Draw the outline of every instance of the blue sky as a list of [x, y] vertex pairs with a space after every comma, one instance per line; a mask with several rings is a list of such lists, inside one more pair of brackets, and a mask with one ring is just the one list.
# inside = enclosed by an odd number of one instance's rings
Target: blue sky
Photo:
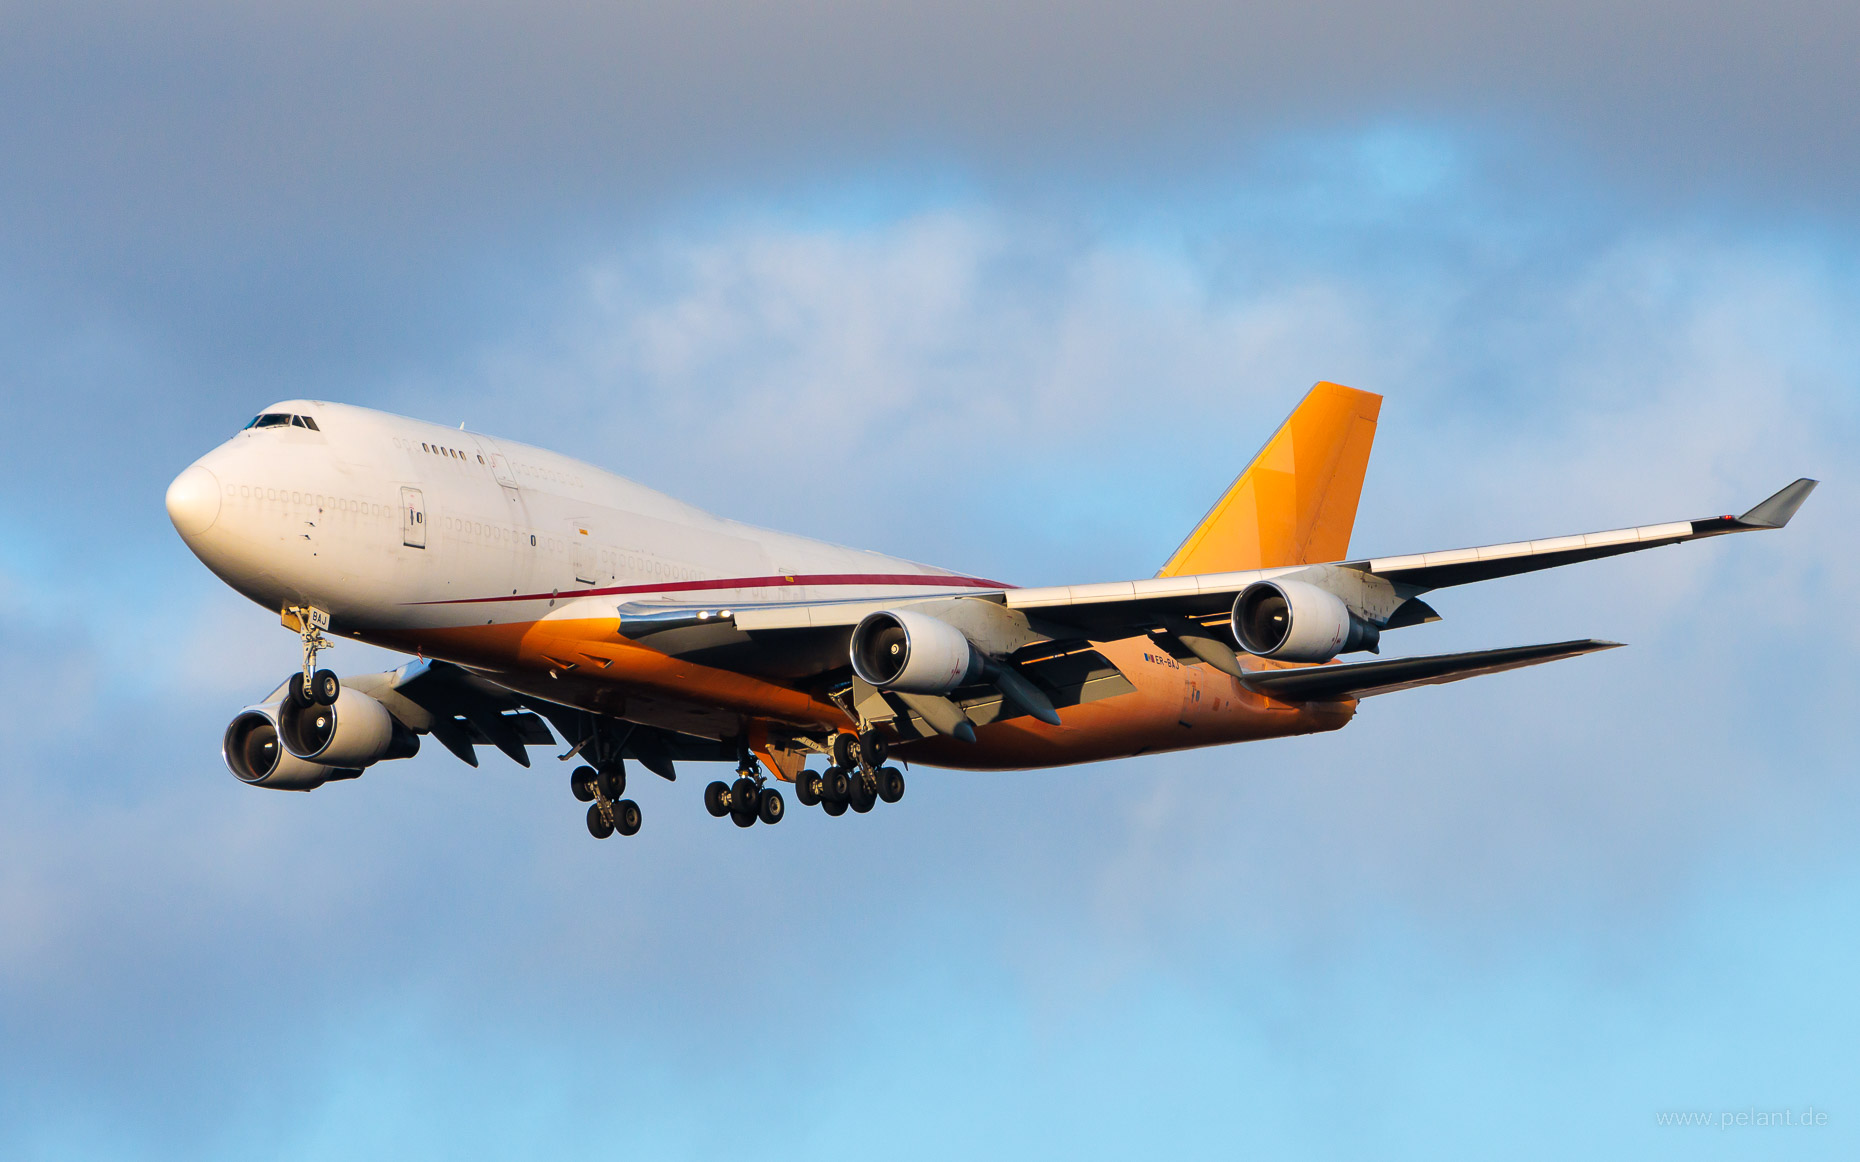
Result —
[[[0, 6], [0, 437], [16, 485], [0, 533], [0, 1156], [32, 1158], [615, 1157], [1851, 1157], [1860, 1144], [1857, 774], [1851, 743], [1855, 494], [1841, 476], [1860, 448], [1860, 300], [1849, 11], [1808, 5], [1663, 8], [1320, 5], [1239, 12], [1197, 3], [773, 8], [721, 1], [682, 9], [460, 6]], [[1404, 654], [1598, 635], [1632, 647], [1512, 675], [1373, 700], [1341, 734], [1040, 773], [915, 772], [901, 807], [738, 833], [698, 809], [699, 770], [642, 794], [647, 829], [628, 843], [589, 841], [553, 758], [467, 770], [437, 750], [305, 796], [239, 787], [215, 753], [224, 722], [292, 665], [295, 640], [193, 562], [161, 511], [167, 480], [274, 398], [346, 399], [560, 448], [730, 515], [1031, 584], [1149, 574], [1311, 382], [1324, 377], [1387, 396], [1353, 548], [1397, 553], [1741, 510], [1800, 474], [1825, 481], [1792, 527], [1440, 594], [1443, 621], [1390, 640]], [[1663, 1111], [1824, 1110], [1820, 1128], [1662, 1128]], [[343, 672], [394, 664], [352, 643], [330, 659]]]

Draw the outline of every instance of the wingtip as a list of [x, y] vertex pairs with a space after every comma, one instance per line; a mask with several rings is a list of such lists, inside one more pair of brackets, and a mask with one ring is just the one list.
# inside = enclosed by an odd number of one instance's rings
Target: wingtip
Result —
[[1737, 523], [1746, 527], [1770, 529], [1785, 527], [1818, 484], [1818, 480], [1807, 478], [1799, 478], [1737, 518]]

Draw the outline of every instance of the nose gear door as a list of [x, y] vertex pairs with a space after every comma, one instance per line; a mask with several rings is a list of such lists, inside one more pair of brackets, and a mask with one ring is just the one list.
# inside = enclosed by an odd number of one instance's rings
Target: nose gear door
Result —
[[419, 489], [404, 486], [400, 488], [403, 546], [425, 549], [426, 545], [426, 527], [424, 519], [423, 492]]

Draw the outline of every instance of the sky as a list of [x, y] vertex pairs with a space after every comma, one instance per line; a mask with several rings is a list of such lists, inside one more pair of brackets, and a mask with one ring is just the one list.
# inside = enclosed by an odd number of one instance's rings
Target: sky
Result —
[[[14, 481], [0, 523], [0, 1156], [25, 1159], [466, 1158], [1849, 1158], [1860, 1150], [1860, 869], [1852, 605], [1860, 418], [1860, 109], [1850, 93], [1860, 14], [1842, 4], [1151, 3], [463, 4], [0, 3], [0, 439]], [[701, 811], [702, 767], [640, 790], [642, 834], [593, 842], [551, 751], [468, 770], [438, 748], [303, 796], [239, 786], [216, 754], [223, 725], [293, 666], [297, 641], [192, 559], [162, 511], [166, 482], [271, 401], [303, 395], [359, 403], [561, 449], [726, 515], [1031, 585], [1150, 575], [1309, 385], [1327, 378], [1386, 396], [1352, 552], [1403, 553], [1741, 511], [1800, 475], [1824, 481], [1791, 526], [1437, 594], [1442, 622], [1389, 636], [1385, 653], [1425, 653], [1597, 636], [1631, 647], [1497, 677], [1371, 699], [1341, 733], [1036, 773], [912, 772], [901, 805], [738, 831]], [[1665, 1115], [1785, 1111], [1814, 1125], [1673, 1126]], [[345, 674], [394, 666], [393, 656], [346, 642], [328, 660]]]

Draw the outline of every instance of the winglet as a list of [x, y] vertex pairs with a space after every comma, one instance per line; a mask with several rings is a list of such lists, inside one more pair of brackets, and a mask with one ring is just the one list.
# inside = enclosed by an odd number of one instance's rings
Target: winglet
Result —
[[1737, 518], [1737, 524], [1755, 528], [1781, 528], [1785, 526], [1815, 488], [1818, 481], [1807, 478], [1801, 478], [1792, 483]]

